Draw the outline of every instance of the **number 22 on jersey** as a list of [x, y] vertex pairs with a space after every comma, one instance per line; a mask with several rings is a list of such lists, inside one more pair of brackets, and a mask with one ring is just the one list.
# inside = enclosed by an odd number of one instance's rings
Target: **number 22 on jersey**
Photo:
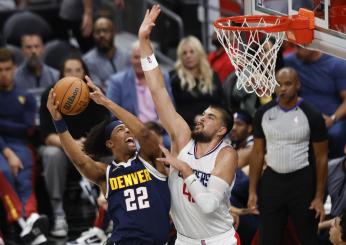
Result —
[[124, 194], [126, 206], [127, 211], [133, 211], [135, 210], [149, 208], [150, 206], [148, 195], [147, 188], [142, 186], [143, 187], [140, 187], [132, 189], [128, 189], [124, 190]]

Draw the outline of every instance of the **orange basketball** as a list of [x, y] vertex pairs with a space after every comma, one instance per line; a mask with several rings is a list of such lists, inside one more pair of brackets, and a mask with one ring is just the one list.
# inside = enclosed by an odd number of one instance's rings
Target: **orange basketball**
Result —
[[61, 79], [56, 83], [54, 87], [54, 91], [56, 95], [56, 100], [59, 101], [59, 105], [58, 110], [62, 113], [66, 115], [76, 115], [84, 111], [88, 104], [90, 99], [89, 96], [89, 89], [86, 83], [82, 80], [76, 77], [70, 77], [65, 77]]

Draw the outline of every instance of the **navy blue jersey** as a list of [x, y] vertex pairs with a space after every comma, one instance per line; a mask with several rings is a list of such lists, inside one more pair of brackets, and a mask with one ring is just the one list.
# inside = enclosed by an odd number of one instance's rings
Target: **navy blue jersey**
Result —
[[160, 173], [152, 166], [139, 156], [137, 155], [125, 163], [113, 163], [107, 167], [107, 192], [106, 197], [108, 201], [108, 212], [113, 222], [113, 232], [110, 241], [116, 243], [125, 242], [129, 240], [142, 240], [144, 244], [154, 244], [160, 245], [165, 244], [168, 238], [170, 225], [169, 222], [170, 198], [170, 194], [166, 177]]

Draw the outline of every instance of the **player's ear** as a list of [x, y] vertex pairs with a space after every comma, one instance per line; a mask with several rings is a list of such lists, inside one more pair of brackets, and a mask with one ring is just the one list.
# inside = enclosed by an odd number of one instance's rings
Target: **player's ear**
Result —
[[227, 132], [227, 128], [225, 126], [221, 126], [223, 127], [220, 127], [217, 133], [217, 135], [222, 136], [226, 134]]
[[110, 149], [113, 147], [113, 142], [111, 140], [107, 140], [105, 143], [105, 146]]

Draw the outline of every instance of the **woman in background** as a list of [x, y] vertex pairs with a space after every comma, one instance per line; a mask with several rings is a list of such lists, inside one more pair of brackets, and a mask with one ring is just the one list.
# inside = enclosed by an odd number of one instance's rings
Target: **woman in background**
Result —
[[195, 116], [202, 113], [210, 104], [214, 104], [223, 105], [224, 101], [224, 96], [221, 83], [218, 77], [212, 70], [210, 66], [204, 49], [200, 41], [195, 36], [188, 36], [180, 41], [177, 50], [177, 59], [174, 70], [170, 72], [170, 76], [172, 84], [172, 90], [174, 99], [175, 99], [177, 111], [189, 125], [190, 127], [193, 126]]

